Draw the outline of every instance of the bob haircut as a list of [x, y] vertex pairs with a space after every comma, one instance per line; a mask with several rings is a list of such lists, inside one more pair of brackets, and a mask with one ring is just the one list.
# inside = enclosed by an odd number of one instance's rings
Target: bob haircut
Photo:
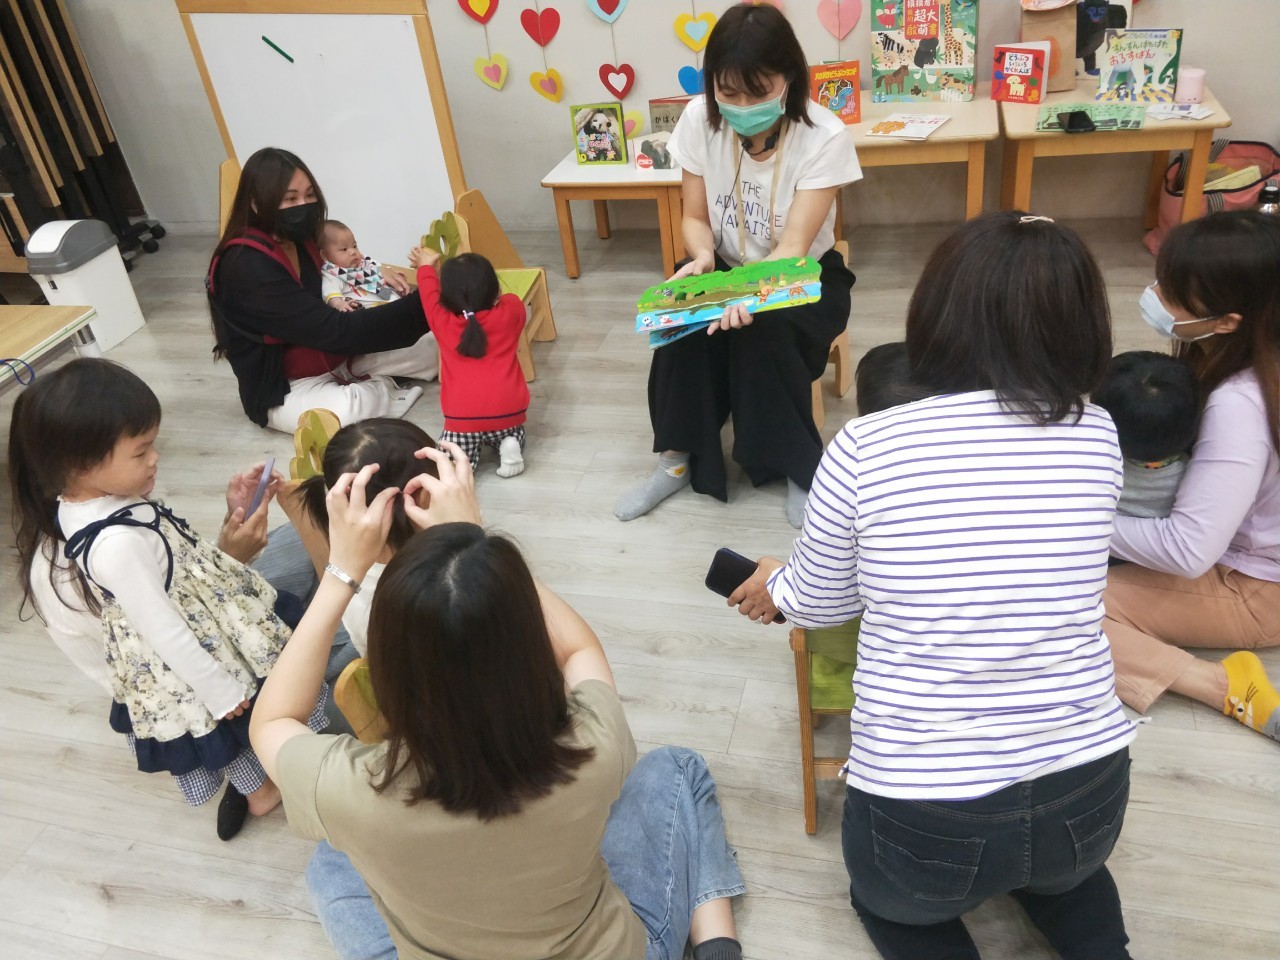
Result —
[[387, 566], [374, 597], [369, 624], [369, 671], [374, 694], [388, 728], [386, 763], [373, 771], [375, 789], [381, 793], [396, 785], [408, 804], [437, 800], [450, 813], [472, 813], [485, 822], [518, 813], [524, 803], [549, 794], [555, 786], [575, 780], [575, 770], [592, 756], [592, 749], [564, 742], [572, 727], [563, 675], [558, 665], [534, 580], [516, 545], [471, 523], [445, 523], [414, 534]]
[[[57, 545], [66, 541], [57, 521], [58, 499], [76, 475], [107, 460], [120, 440], [141, 436], [161, 424], [161, 408], [157, 397], [142, 379], [122, 365], [100, 358], [77, 358], [51, 373], [42, 374], [16, 397], [11, 418], [8, 465], [24, 604], [32, 598], [30, 579], [36, 550], [42, 549], [50, 562], [50, 582], [57, 596], [59, 580], [72, 582], [84, 607], [96, 616], [102, 609], [78, 564], [68, 564]], [[71, 577], [59, 577], [58, 572], [70, 569]]]
[[716, 99], [716, 90], [719, 83], [732, 84], [753, 97], [763, 98], [769, 92], [768, 77], [779, 74], [788, 82], [784, 101], [784, 116], [793, 123], [813, 124], [808, 115], [809, 91], [809, 69], [804, 53], [787, 18], [776, 8], [768, 4], [740, 3], [728, 9], [712, 30], [704, 56], [707, 121], [713, 131], [719, 132], [722, 119]]
[[229, 240], [243, 236], [251, 228], [259, 230], [273, 237], [279, 236], [279, 209], [294, 173], [300, 169], [311, 182], [319, 207], [318, 224], [323, 224], [327, 216], [327, 205], [322, 191], [311, 171], [299, 157], [289, 151], [275, 147], [264, 147], [255, 152], [244, 164], [226, 226], [215, 252], [215, 256], [222, 252]]
[[1192, 361], [1206, 396], [1231, 375], [1252, 368], [1257, 378], [1266, 411], [1273, 448], [1280, 453], [1280, 282], [1280, 218], [1255, 211], [1218, 212], [1174, 228], [1162, 242], [1155, 272], [1163, 295], [1170, 303], [1190, 311], [1195, 317], [1216, 318], [1233, 312], [1241, 316], [1241, 324], [1233, 333], [1216, 335], [1208, 340], [1177, 344], [1178, 353]]
[[957, 228], [933, 250], [910, 300], [906, 325], [906, 342], [914, 382], [931, 395], [994, 390], [1005, 409], [1043, 425], [1082, 415], [1085, 397], [1100, 383], [1111, 357], [1111, 328], [1105, 285], [1095, 260], [1075, 232], [1050, 220], [1033, 219], [1020, 210], [984, 215]]
[[[344, 473], [357, 472], [368, 464], [378, 464], [381, 468], [372, 475], [366, 488], [367, 501], [371, 501], [382, 491], [390, 487], [402, 488], [414, 477], [420, 474], [438, 475], [434, 461], [414, 458], [414, 452], [424, 447], [437, 447], [434, 439], [414, 423], [396, 418], [372, 418], [341, 427], [329, 441], [324, 450], [322, 475], [310, 477], [301, 482], [297, 491], [308, 519], [327, 537], [329, 522], [326, 500], [327, 492]], [[399, 549], [416, 530], [405, 513], [401, 497], [393, 501], [393, 515], [387, 541], [393, 552]]]

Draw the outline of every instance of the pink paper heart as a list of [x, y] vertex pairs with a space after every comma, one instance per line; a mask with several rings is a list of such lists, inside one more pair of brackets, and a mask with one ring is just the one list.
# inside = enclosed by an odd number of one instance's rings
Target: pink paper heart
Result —
[[544, 77], [539, 83], [540, 88], [546, 93], [553, 96], [557, 91], [558, 86], [555, 80], [549, 77]]
[[862, 15], [862, 0], [820, 0], [817, 9], [817, 15], [820, 22], [832, 35], [841, 40], [850, 33]]
[[637, 126], [637, 120], [631, 116], [624, 119], [624, 130], [627, 137], [631, 137]]
[[496, 84], [500, 81], [502, 74], [502, 70], [499, 64], [492, 64], [489, 66], [485, 67], [483, 71], [485, 75], [491, 82]]

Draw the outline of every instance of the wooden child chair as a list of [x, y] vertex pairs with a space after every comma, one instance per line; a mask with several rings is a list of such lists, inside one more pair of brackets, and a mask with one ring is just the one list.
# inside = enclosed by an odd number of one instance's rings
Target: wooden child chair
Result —
[[354, 660], [346, 666], [334, 684], [334, 699], [339, 709], [350, 725], [357, 739], [364, 743], [372, 744], [386, 739], [386, 723], [379, 711], [370, 680], [367, 660], [362, 657]]
[[[833, 341], [828, 359], [828, 364], [834, 364], [836, 373], [835, 386], [836, 396], [842, 398], [848, 393], [853, 380], [848, 332], [844, 330]], [[822, 394], [822, 379], [813, 380], [812, 389], [812, 405], [814, 424], [821, 430], [825, 423], [825, 412]], [[849, 255], [848, 242], [841, 239], [835, 243], [833, 248], [839, 252], [847, 265]]]
[[856, 650], [860, 619], [840, 626], [818, 630], [793, 628], [790, 633], [790, 644], [793, 651], [796, 676], [806, 833], [813, 835], [817, 828], [816, 780], [835, 779], [847, 759], [847, 750], [840, 756], [815, 756], [814, 735], [815, 720], [827, 716], [844, 716], [846, 725], [854, 700], [851, 683], [856, 661]]

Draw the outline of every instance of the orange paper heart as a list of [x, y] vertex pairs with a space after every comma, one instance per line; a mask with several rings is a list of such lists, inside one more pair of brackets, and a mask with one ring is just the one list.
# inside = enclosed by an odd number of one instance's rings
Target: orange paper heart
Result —
[[549, 68], [546, 73], [534, 72], [530, 77], [530, 83], [535, 92], [553, 102], [560, 102], [564, 91], [561, 75], [553, 68]]
[[489, 58], [477, 57], [474, 63], [474, 68], [477, 75], [485, 84], [496, 90], [501, 90], [505, 83], [508, 73], [508, 62], [504, 55], [495, 54]]
[[717, 18], [714, 14], [707, 12], [695, 17], [690, 14], [681, 14], [674, 20], [674, 29], [680, 40], [694, 52], [701, 52], [706, 46], [712, 30], [717, 22]]

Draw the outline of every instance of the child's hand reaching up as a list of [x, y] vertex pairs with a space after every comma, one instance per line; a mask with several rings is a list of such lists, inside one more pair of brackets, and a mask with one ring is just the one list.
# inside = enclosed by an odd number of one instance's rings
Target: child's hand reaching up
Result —
[[415, 246], [410, 251], [408, 255], [410, 264], [416, 269], [422, 266], [427, 266], [436, 267], [442, 255], [437, 251], [429, 247]]

